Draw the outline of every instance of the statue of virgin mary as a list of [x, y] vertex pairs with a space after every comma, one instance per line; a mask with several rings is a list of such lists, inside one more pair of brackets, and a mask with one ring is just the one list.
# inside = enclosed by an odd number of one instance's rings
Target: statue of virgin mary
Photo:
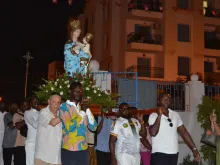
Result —
[[68, 23], [69, 39], [66, 43], [64, 47], [64, 58], [65, 56], [64, 63], [64, 67], [65, 71], [69, 76], [73, 77], [74, 74], [78, 74], [79, 73], [83, 75], [87, 74], [87, 70], [82, 68], [81, 69], [82, 65], [80, 65], [82, 59], [88, 63], [89, 63], [91, 57], [90, 54], [89, 54], [83, 50], [83, 48], [85, 45], [81, 43], [78, 39], [81, 33], [80, 24], [79, 20], [72, 20], [70, 19]]

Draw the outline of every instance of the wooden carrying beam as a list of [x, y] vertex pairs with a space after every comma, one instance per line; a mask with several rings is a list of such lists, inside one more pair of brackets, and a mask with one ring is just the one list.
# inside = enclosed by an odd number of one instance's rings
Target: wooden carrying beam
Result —
[[[152, 113], [157, 111], [157, 109], [155, 108], [153, 109], [147, 109], [134, 111], [133, 115], [139, 115], [144, 114], [142, 115], [146, 114], [150, 115]], [[90, 109], [94, 116], [100, 116], [101, 114], [101, 106], [99, 105], [92, 105], [94, 104], [90, 105]], [[114, 112], [108, 112], [110, 113], [105, 113], [106, 116], [115, 116], [118, 114]]]
[[[89, 107], [94, 116], [100, 116], [101, 114], [101, 105], [91, 104]], [[146, 114], [150, 115], [152, 113], [157, 111], [157, 109], [155, 108], [153, 109], [147, 109], [134, 111], [133, 115], [137, 115], [144, 114], [142, 115]], [[117, 113], [113, 112], [108, 112], [110, 113], [105, 113], [106, 116], [117, 116]], [[40, 105], [40, 107], [41, 109], [47, 107], [44, 105]]]

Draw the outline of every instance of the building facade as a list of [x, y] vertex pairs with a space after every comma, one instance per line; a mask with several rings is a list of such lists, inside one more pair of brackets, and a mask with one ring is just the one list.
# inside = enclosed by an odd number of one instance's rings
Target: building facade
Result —
[[154, 0], [88, 0], [86, 6], [84, 14], [80, 16], [80, 18], [84, 33], [89, 32], [94, 34], [94, 38], [92, 42], [92, 54], [94, 59], [100, 61], [101, 69], [115, 72], [118, 71], [133, 71], [138, 72], [139, 77], [145, 79], [150, 79], [166, 81], [176, 81], [178, 77], [184, 77], [194, 73], [201, 73], [205, 79], [220, 79], [220, 28], [220, 1], [218, 0]]

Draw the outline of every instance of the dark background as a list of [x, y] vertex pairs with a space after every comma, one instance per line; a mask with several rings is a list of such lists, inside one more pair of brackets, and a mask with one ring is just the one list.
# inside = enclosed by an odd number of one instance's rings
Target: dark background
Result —
[[63, 60], [63, 48], [64, 44], [67, 39], [67, 34], [66, 27], [67, 21], [70, 16], [76, 16], [83, 12], [85, 4], [85, 0], [73, 0], [72, 6], [69, 5], [67, 0], [58, 0], [58, 4], [53, 4], [51, 0], [4, 0], [0, 5], [0, 39], [1, 43], [0, 50], [1, 55], [0, 74], [0, 95], [6, 103], [16, 102], [18, 103], [24, 99], [24, 89], [26, 61], [22, 56], [26, 55], [29, 50], [34, 59], [30, 61], [28, 84], [28, 96], [32, 96], [32, 91], [36, 89], [35, 85], [42, 83], [42, 78], [47, 78], [48, 64], [53, 61], [59, 60]]

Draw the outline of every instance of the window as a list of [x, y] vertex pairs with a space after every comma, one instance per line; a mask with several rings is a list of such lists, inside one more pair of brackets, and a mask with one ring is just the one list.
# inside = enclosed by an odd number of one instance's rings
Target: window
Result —
[[189, 76], [190, 74], [190, 59], [187, 57], [178, 57], [178, 75], [183, 76]]
[[205, 31], [204, 33], [204, 37], [205, 41], [208, 40], [215, 40], [216, 38], [216, 32], [214, 31]]
[[151, 77], [150, 63], [150, 59], [148, 58], [138, 58], [137, 61], [137, 68], [138, 76], [143, 77]]
[[213, 72], [213, 68], [215, 67], [213, 67], [213, 63], [208, 61], [204, 61], [204, 72], [212, 73]]
[[107, 50], [108, 48], [108, 33], [105, 33], [104, 38], [104, 50]]
[[190, 6], [189, 1], [191, 0], [179, 0], [177, 2], [178, 4], [178, 8], [181, 9], [186, 9], [190, 8]]
[[189, 25], [183, 24], [178, 24], [177, 28], [178, 36], [177, 34], [178, 38], [178, 41], [183, 42], [190, 42], [190, 29]]

